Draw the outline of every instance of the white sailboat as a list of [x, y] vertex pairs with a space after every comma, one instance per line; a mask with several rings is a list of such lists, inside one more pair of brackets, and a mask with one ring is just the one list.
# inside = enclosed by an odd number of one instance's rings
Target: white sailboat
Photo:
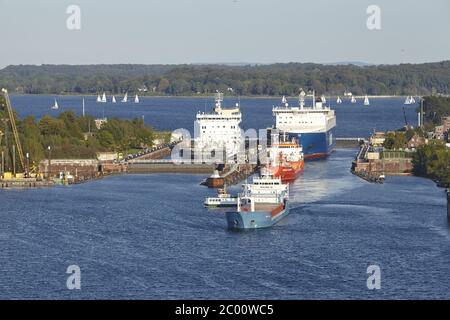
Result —
[[341, 104], [342, 102], [341, 98], [339, 97], [341, 96], [338, 96], [336, 102], [337, 104]]
[[354, 104], [358, 101], [356, 99], [353, 95], [351, 98], [351, 103]]
[[137, 93], [135, 96], [134, 103], [139, 103], [139, 99]]
[[102, 96], [101, 101], [102, 103], [106, 103], [107, 101], [105, 91]]
[[99, 94], [97, 97], [97, 101], [96, 99], [97, 102], [101, 102], [101, 98]]
[[407, 96], [407, 98], [405, 100], [404, 104], [406, 105], [410, 105], [415, 103], [416, 102], [413, 96]]
[[326, 99], [324, 95], [322, 95], [321, 98], [322, 103], [325, 104], [326, 103]]
[[367, 106], [371, 105], [370, 104], [369, 100], [367, 95], [365, 95], [364, 101], [364, 105]]
[[83, 97], [82, 102], [82, 116], [85, 117], [85, 100]]
[[112, 103], [116, 103], [116, 99], [114, 95], [112, 97]]
[[410, 105], [411, 103], [411, 101], [409, 96], [407, 96], [404, 102], [404, 105]]
[[58, 110], [59, 108], [56, 98], [54, 101], [54, 105], [50, 108], [53, 110]]
[[128, 96], [127, 92], [126, 92], [122, 100], [120, 101], [124, 103], [128, 101]]

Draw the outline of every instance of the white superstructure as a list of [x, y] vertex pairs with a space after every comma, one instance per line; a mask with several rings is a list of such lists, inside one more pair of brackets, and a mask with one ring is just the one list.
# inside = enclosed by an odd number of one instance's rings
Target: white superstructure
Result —
[[252, 198], [254, 204], [259, 203], [270, 203], [275, 204], [280, 202], [280, 196], [282, 196], [282, 199], [287, 199], [289, 194], [289, 184], [283, 184], [280, 178], [275, 178], [270, 175], [266, 173], [260, 177], [254, 178], [252, 183], [243, 184], [243, 191], [240, 195], [240, 197]]
[[240, 125], [242, 117], [238, 103], [235, 108], [229, 109], [223, 109], [221, 103], [223, 100], [223, 94], [218, 92], [215, 97], [215, 107], [213, 113], [199, 112], [196, 117], [196, 120], [194, 124], [195, 151], [208, 152], [220, 150], [225, 151], [228, 158], [238, 153], [241, 145], [241, 130]]
[[334, 110], [333, 110], [320, 101], [315, 102], [315, 97], [313, 93], [313, 106], [305, 106], [305, 93], [302, 91], [299, 98], [299, 107], [290, 107], [286, 104], [283, 106], [273, 108], [273, 113], [275, 117], [275, 126], [276, 128], [285, 132], [296, 133], [318, 133], [327, 132], [336, 126], [336, 119]]

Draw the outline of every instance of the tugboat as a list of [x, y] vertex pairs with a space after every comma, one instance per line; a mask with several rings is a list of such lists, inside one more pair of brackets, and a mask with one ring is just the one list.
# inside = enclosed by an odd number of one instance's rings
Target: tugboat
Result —
[[252, 184], [244, 184], [242, 193], [237, 196], [237, 207], [236, 211], [231, 211], [226, 213], [227, 226], [231, 230], [239, 230], [263, 228], [271, 227], [289, 214], [288, 198], [289, 194], [289, 188], [288, 184], [283, 184], [280, 178], [274, 178], [269, 173], [258, 178], [254, 178]]

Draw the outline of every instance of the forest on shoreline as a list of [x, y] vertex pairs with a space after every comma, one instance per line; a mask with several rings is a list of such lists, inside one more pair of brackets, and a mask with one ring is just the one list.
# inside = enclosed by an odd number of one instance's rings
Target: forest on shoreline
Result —
[[10, 93], [41, 94], [98, 94], [104, 92], [108, 94], [138, 93], [142, 95], [181, 96], [209, 95], [218, 90], [230, 95], [249, 96], [278, 96], [282, 95], [297, 96], [300, 88], [315, 89], [317, 93], [329, 95], [342, 95], [346, 90], [356, 95], [417, 95], [450, 94], [450, 61], [432, 63], [389, 65], [370, 65], [364, 66], [350, 65], [328, 65], [309, 63], [282, 63], [263, 65], [138, 65], [128, 64], [106, 65], [25, 65], [9, 66], [0, 70], [0, 86], [8, 89]]
[[[29, 153], [31, 163], [37, 163], [48, 156], [47, 147], [51, 146], [52, 158], [81, 159], [91, 159], [96, 158], [96, 153], [104, 151], [123, 153], [125, 156], [128, 152], [146, 147], [151, 147], [155, 139], [170, 139], [170, 134], [165, 132], [159, 132], [144, 124], [143, 120], [139, 118], [128, 120], [113, 118], [109, 119], [98, 129], [95, 124], [95, 118], [91, 116], [78, 116], [72, 111], [63, 111], [56, 117], [46, 115], [38, 120], [31, 116], [20, 119], [15, 114], [15, 119], [24, 153]], [[5, 151], [5, 164], [6, 170], [11, 170], [13, 156], [11, 147], [14, 142], [9, 121], [0, 121], [0, 138], [0, 150]], [[4, 97], [0, 95], [0, 119], [7, 119]], [[18, 157], [16, 153], [16, 163], [18, 163]]]

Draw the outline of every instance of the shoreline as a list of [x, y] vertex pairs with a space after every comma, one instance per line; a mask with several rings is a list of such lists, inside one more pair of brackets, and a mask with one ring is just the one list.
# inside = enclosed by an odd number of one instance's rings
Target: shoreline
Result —
[[[44, 96], [67, 97], [94, 97], [98, 96], [94, 94], [78, 94], [72, 93], [62, 94], [42, 93], [38, 94], [28, 93], [10, 93], [11, 96]], [[179, 98], [188, 99], [209, 98], [213, 99], [213, 94], [209, 95], [145, 95], [139, 95], [140, 98]], [[224, 99], [278, 99], [282, 97], [282, 95], [278, 96], [256, 95], [234, 96], [228, 96], [224, 95]], [[408, 96], [398, 95], [368, 95], [369, 99], [405, 98]], [[334, 99], [338, 97], [337, 95], [333, 95], [329, 96], [325, 95], [325, 98], [329, 99], [332, 98]], [[364, 99], [365, 95], [353, 95], [357, 99]], [[298, 99], [298, 96], [286, 96], [287, 99]], [[351, 98], [349, 97], [339, 96], [343, 100]], [[116, 96], [123, 96], [123, 94], [114, 94]], [[308, 101], [311, 97], [307, 97]], [[420, 97], [420, 95], [416, 95], [418, 96], [413, 97]], [[106, 94], [111, 96], [112, 94]], [[319, 95], [315, 97], [320, 97]]]

